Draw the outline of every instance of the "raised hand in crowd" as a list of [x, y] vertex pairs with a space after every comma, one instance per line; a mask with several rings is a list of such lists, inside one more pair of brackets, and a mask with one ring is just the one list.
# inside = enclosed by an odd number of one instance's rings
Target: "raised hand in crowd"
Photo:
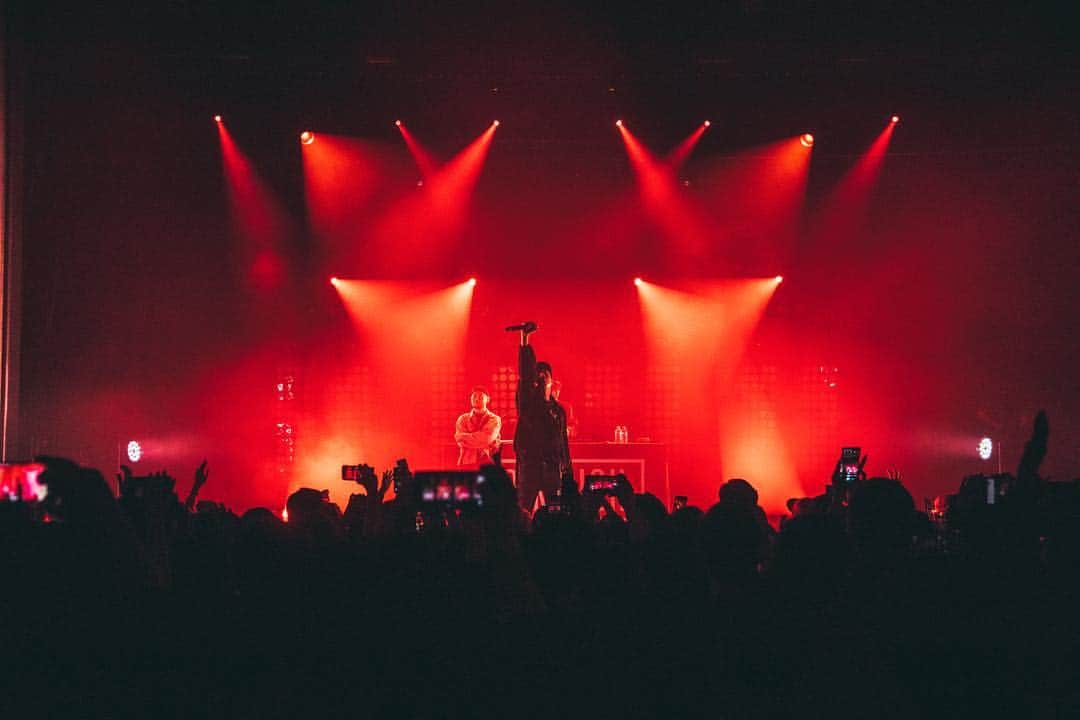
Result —
[[205, 458], [195, 471], [193, 484], [184, 504], [186, 509], [190, 512], [195, 508], [197, 497], [201, 489], [208, 479], [209, 473], [207, 466], [207, 461]]

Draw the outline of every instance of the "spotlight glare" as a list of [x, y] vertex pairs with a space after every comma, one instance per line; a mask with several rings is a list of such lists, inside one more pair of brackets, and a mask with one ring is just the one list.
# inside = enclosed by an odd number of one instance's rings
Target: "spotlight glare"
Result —
[[399, 127], [402, 125], [402, 121], [399, 119], [394, 121], [395, 126]]
[[477, 279], [475, 277], [471, 277], [467, 282], [468, 286], [471, 287], [475, 287], [477, 283]]
[[623, 121], [620, 119], [618, 119], [615, 123], [616, 126], [621, 128], [622, 126], [623, 128]]
[[977, 447], [978, 456], [983, 460], [988, 460], [992, 457], [993, 451], [993, 443], [990, 437], [983, 437], [980, 441]]
[[338, 285], [339, 279], [335, 276], [330, 278], [330, 284], [334, 286]]
[[783, 279], [784, 279], [782, 275], [776, 275], [774, 279], [777, 284], [783, 283]]
[[493, 121], [493, 126], [497, 127], [500, 125], [500, 121], [496, 119], [496, 120]]
[[805, 133], [800, 136], [800, 142], [804, 147], [809, 148], [814, 145], [814, 136], [809, 133]]
[[126, 452], [128, 459], [133, 463], [137, 463], [142, 459], [143, 451], [140, 443], [134, 440], [132, 440], [127, 443]]
[[313, 132], [306, 130], [300, 134], [300, 140], [301, 144], [308, 145], [312, 144], [314, 142], [315, 136]]
[[893, 115], [891, 118], [891, 123], [895, 124], [899, 122], [901, 118], [897, 115]]
[[642, 286], [644, 281], [643, 281], [641, 277], [635, 277], [633, 281], [633, 282], [636, 287], [640, 287]]
[[703, 123], [704, 127], [709, 127], [711, 126], [711, 122], [709, 120], [705, 120]]
[[213, 116], [213, 120], [217, 123], [221, 123], [222, 121], [222, 116], [218, 114]]

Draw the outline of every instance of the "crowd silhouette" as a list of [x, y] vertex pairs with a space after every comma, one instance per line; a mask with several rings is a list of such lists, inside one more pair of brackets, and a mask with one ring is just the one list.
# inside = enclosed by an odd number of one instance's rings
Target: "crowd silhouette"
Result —
[[43, 717], [64, 714], [83, 717], [249, 715], [404, 717], [789, 717], [1068, 716], [1080, 709], [1075, 669], [1080, 655], [1080, 481], [1052, 482], [1038, 475], [1050, 427], [1040, 413], [1015, 476], [966, 479], [954, 495], [921, 511], [897, 477], [834, 478], [819, 497], [792, 499], [790, 517], [771, 527], [748, 480], [724, 481], [710, 508], [684, 507], [670, 513], [658, 499], [621, 483], [599, 492], [571, 484], [532, 517], [519, 508], [513, 483], [499, 467], [486, 466], [478, 501], [439, 504], [421, 500], [406, 462], [381, 474], [361, 465], [357, 489], [343, 512], [318, 489], [299, 489], [287, 499], [287, 522], [264, 507], [238, 514], [198, 496], [214, 488], [207, 463], [201, 465], [183, 502], [170, 475], [120, 476], [117, 499], [100, 473], [60, 458], [42, 458], [45, 500], [0, 502], [7, 703], [21, 703]]

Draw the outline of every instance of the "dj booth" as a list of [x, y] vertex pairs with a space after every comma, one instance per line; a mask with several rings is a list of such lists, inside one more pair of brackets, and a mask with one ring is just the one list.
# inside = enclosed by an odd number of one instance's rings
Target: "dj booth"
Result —
[[[625, 474], [637, 493], [649, 492], [657, 496], [667, 505], [671, 504], [670, 478], [666, 446], [662, 443], [644, 442], [619, 443], [600, 441], [570, 441], [570, 449], [573, 468], [579, 487], [583, 485], [586, 476]], [[514, 478], [516, 464], [512, 441], [504, 440], [501, 445], [502, 464]], [[441, 463], [443, 467], [453, 467], [457, 459], [458, 447], [454, 445], [441, 448]]]

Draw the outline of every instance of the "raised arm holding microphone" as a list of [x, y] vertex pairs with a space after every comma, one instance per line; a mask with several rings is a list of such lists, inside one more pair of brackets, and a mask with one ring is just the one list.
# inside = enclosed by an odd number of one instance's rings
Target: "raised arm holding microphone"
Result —
[[509, 327], [506, 330], [520, 332], [520, 343], [518, 353], [518, 382], [516, 396], [518, 421], [514, 438], [518, 493], [522, 506], [528, 509], [554, 495], [561, 484], [563, 474], [570, 470], [571, 463], [567, 430], [567, 416], [565, 410], [552, 395], [552, 369], [549, 363], [536, 360], [535, 352], [529, 342], [529, 336], [538, 329], [535, 322], [528, 322]]

